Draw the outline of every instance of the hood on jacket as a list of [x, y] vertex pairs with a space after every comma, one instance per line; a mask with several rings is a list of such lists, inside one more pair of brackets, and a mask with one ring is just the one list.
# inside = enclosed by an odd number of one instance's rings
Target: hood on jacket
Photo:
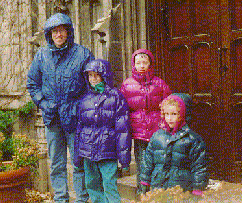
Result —
[[[44, 29], [45, 36], [47, 43], [48, 46], [52, 51], [59, 50], [54, 44], [54, 42], [52, 38], [51, 30], [55, 27], [60, 26], [58, 25], [63, 25], [66, 27], [68, 34], [67, 40], [67, 44], [70, 48], [73, 45], [74, 41], [74, 30], [72, 22], [70, 17], [64, 14], [60, 13], [57, 13], [53, 15], [46, 21]], [[62, 48], [60, 49], [65, 49], [66, 47]]]
[[[161, 106], [161, 120], [162, 118], [161, 128], [162, 128], [167, 131], [173, 135], [178, 131], [188, 122], [190, 122], [191, 116], [192, 99], [191, 99], [190, 95], [182, 93], [175, 93], [170, 95], [162, 101]], [[171, 130], [169, 126], [165, 120], [165, 118], [163, 115], [163, 109], [164, 105], [168, 100], [172, 100], [173, 98], [176, 102], [177, 100], [178, 105], [180, 108], [180, 120], [176, 125], [172, 131]]]
[[[103, 59], [95, 59], [87, 64], [84, 71], [86, 73], [85, 76], [88, 85], [89, 83], [88, 76], [87, 72], [89, 71], [93, 71], [99, 73], [106, 85], [107, 85], [111, 88], [113, 88], [113, 74], [111, 70], [111, 64], [107, 61]], [[90, 89], [90, 84], [88, 88]]]
[[[141, 82], [143, 82], [145, 79], [148, 83], [154, 76], [154, 57], [151, 51], [150, 51], [146, 49], [139, 49], [135, 51], [132, 55], [131, 63], [132, 67], [132, 76], [137, 80]], [[143, 53], [149, 56], [150, 61], [150, 65], [149, 69], [146, 72], [141, 74], [136, 70], [135, 65], [135, 55], [142, 53]]]
[[175, 95], [181, 98], [185, 104], [186, 108], [186, 115], [185, 117], [186, 123], [190, 124], [191, 120], [192, 112], [193, 104], [191, 96], [189, 94], [181, 93], [174, 93], [171, 95]]

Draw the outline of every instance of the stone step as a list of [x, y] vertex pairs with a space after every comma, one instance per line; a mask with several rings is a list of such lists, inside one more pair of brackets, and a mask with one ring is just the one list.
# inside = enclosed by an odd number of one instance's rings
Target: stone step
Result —
[[137, 190], [136, 178], [136, 174], [129, 176], [125, 176], [121, 178], [118, 179], [118, 189], [121, 197], [124, 198], [131, 200], [138, 200], [136, 192]]
[[130, 176], [136, 174], [136, 165], [135, 161], [131, 161], [129, 171], [125, 173], [122, 173], [122, 168], [120, 164], [119, 163], [118, 170], [118, 177], [121, 178], [125, 176]]

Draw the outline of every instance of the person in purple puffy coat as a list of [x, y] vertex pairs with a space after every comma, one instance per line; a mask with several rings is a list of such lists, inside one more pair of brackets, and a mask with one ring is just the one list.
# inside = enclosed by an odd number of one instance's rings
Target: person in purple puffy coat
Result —
[[134, 140], [134, 150], [135, 158], [137, 166], [137, 190], [138, 194], [141, 193], [140, 176], [140, 166], [144, 156], [145, 151], [147, 147], [151, 137], [159, 128], [159, 124], [161, 120], [159, 104], [165, 98], [171, 94], [171, 91], [169, 87], [165, 82], [165, 81], [155, 75], [154, 58], [153, 54], [149, 50], [143, 49], [139, 49], [132, 54], [132, 59], [131, 63], [132, 67], [132, 77], [128, 78], [123, 82], [120, 90], [126, 99], [129, 105], [131, 126], [132, 137]]
[[91, 197], [92, 203], [120, 203], [121, 199], [117, 187], [117, 178], [118, 160], [120, 163], [124, 171], [128, 170], [131, 159], [131, 140], [129, 117], [129, 110], [128, 105], [124, 97], [119, 90], [113, 87], [113, 82], [112, 77], [111, 66], [108, 61], [101, 59], [96, 59], [87, 64], [85, 68], [85, 77], [88, 83], [88, 90], [80, 100], [78, 107], [79, 116], [75, 141], [75, 152], [74, 163], [78, 168], [84, 161], [85, 183], [89, 196]]

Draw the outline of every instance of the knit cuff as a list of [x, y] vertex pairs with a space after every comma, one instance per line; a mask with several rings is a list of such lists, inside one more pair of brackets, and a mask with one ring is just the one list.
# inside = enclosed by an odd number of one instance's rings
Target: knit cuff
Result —
[[140, 184], [147, 186], [151, 185], [150, 184], [143, 181], [141, 181]]
[[192, 194], [198, 196], [203, 196], [203, 191], [199, 190], [194, 190], [193, 189]]

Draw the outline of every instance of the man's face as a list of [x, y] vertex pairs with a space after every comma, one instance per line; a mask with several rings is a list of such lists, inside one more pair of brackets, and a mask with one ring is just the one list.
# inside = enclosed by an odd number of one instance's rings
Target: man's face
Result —
[[55, 27], [51, 30], [52, 36], [52, 38], [56, 47], [59, 48], [63, 47], [63, 45], [64, 45], [66, 41], [68, 36], [68, 32], [67, 31], [63, 25], [58, 25], [60, 26]]
[[144, 54], [137, 54], [135, 57], [135, 67], [138, 72], [142, 73], [146, 72], [149, 68], [150, 64], [150, 61], [148, 55]]
[[92, 71], [88, 71], [88, 78], [91, 85], [95, 87], [95, 85], [100, 83], [101, 81], [102, 83], [102, 77], [96, 72]]

